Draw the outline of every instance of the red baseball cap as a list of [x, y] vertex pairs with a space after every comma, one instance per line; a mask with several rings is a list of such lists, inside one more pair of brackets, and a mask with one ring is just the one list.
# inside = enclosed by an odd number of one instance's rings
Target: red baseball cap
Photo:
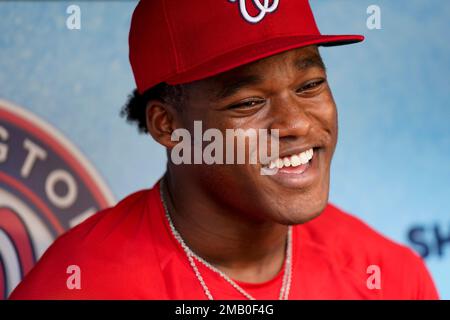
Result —
[[363, 41], [364, 37], [360, 35], [322, 35], [317, 26], [308, 0], [141, 0], [134, 11], [129, 36], [129, 57], [138, 90], [141, 94], [150, 88], [162, 82], [174, 85], [202, 79], [221, 73], [242, 65], [288, 50], [315, 44], [325, 46], [343, 45]]

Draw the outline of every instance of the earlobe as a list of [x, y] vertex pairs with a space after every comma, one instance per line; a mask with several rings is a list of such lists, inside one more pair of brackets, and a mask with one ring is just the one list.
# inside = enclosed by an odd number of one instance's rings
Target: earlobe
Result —
[[174, 113], [175, 112], [174, 108], [167, 104], [161, 101], [157, 100], [151, 100], [147, 103], [146, 110], [146, 121], [147, 129], [151, 136], [159, 143], [169, 149], [173, 148], [177, 141], [172, 141], [171, 136], [176, 127]]

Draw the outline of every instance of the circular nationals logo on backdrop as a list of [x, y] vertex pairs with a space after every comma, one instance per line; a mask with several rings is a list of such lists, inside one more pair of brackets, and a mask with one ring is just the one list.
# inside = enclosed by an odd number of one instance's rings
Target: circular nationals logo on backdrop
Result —
[[94, 169], [78, 150], [54, 128], [26, 110], [0, 99], [0, 298], [6, 298], [53, 241], [60, 235], [99, 210], [114, 204], [114, 200], [110, 191]]

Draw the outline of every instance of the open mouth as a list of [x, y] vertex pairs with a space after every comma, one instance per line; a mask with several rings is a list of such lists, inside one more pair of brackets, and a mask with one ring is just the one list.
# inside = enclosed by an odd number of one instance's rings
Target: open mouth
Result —
[[314, 150], [315, 149], [311, 148], [298, 154], [295, 154], [281, 158], [276, 159], [271, 161], [268, 166], [269, 169], [273, 169], [277, 168], [281, 172], [285, 171], [286, 172], [290, 172], [300, 174], [304, 172], [307, 168], [309, 163], [314, 155]]
[[293, 154], [288, 156], [282, 157], [272, 160], [266, 165], [264, 167], [265, 170], [272, 171], [276, 171], [280, 173], [286, 173], [301, 174], [307, 170], [310, 164], [310, 163], [314, 156], [314, 147], [304, 151], [297, 154]]
[[321, 148], [312, 147], [299, 153], [296, 153], [278, 158], [272, 160], [262, 168], [263, 174], [269, 176], [277, 182], [289, 187], [304, 187], [314, 182], [319, 177], [319, 164], [318, 159]]

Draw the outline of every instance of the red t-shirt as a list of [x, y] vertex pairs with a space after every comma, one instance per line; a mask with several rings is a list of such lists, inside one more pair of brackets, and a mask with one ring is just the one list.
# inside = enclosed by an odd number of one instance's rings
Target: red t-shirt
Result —
[[[99, 212], [57, 239], [13, 292], [9, 299], [206, 299], [203, 289], [193, 271], [183, 250], [170, 232], [159, 194], [159, 183], [151, 189], [138, 192], [129, 196], [114, 207]], [[321, 216], [307, 223], [293, 227], [293, 261], [290, 299], [437, 299], [438, 295], [432, 280], [422, 260], [409, 249], [385, 238], [357, 219], [328, 204]], [[202, 265], [196, 263], [214, 299], [245, 299], [239, 292], [219, 276]], [[267, 282], [256, 284], [236, 282], [257, 299], [278, 299], [283, 273], [282, 269], [279, 274]], [[366, 271], [371, 264], [380, 267], [381, 289], [368, 289], [367, 280], [373, 274]], [[68, 289], [67, 282], [72, 273], [67, 274], [67, 267], [74, 264], [80, 268], [80, 289]]]

